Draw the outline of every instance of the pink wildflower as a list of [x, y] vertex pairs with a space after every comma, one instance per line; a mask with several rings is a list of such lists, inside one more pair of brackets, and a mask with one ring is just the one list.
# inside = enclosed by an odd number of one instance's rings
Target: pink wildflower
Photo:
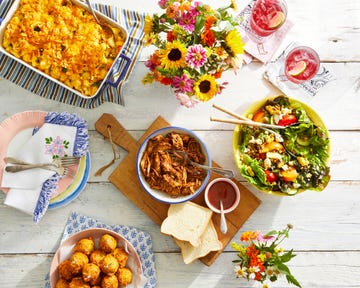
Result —
[[266, 234], [259, 233], [257, 237], [257, 240], [261, 242], [265, 242], [270, 241], [275, 239], [275, 236], [266, 235]]
[[158, 0], [158, 4], [162, 9], [166, 8], [168, 3], [167, 4], [168, 0], [160, 0], [159, 2]]
[[206, 51], [201, 44], [195, 44], [197, 45], [193, 45], [188, 48], [186, 56], [186, 62], [190, 67], [195, 69], [200, 67], [204, 65], [204, 64], [207, 60]]
[[184, 93], [189, 92], [191, 92], [193, 88], [193, 83], [194, 81], [186, 76], [184, 73], [181, 77], [175, 76], [173, 78], [173, 83], [172, 83], [174, 87], [176, 92]]
[[198, 102], [197, 100], [190, 98], [187, 94], [181, 93], [177, 93], [176, 95], [176, 99], [179, 100], [180, 104], [188, 108], [193, 108]]

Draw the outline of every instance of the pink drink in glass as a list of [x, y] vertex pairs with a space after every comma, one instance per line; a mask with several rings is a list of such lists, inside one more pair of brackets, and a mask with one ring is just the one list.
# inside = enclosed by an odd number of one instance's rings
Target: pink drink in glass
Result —
[[295, 83], [300, 83], [308, 80], [312, 78], [317, 72], [319, 68], [320, 64], [320, 60], [318, 54], [312, 48], [304, 46], [300, 46], [291, 50], [287, 55], [285, 61], [285, 74], [288, 80]]
[[250, 18], [250, 26], [253, 32], [259, 36], [264, 37], [268, 36], [275, 32], [282, 26], [286, 19], [287, 13], [287, 7], [285, 1], [277, 0], [257, 0], [253, 6]]

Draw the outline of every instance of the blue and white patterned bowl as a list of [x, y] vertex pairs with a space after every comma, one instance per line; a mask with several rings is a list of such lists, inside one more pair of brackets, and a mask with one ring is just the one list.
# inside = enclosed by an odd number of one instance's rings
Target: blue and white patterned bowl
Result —
[[207, 171], [206, 177], [203, 181], [201, 186], [192, 194], [183, 196], [174, 197], [162, 191], [151, 188], [144, 176], [141, 170], [140, 165], [141, 160], [150, 139], [158, 135], [165, 135], [171, 132], [173, 132], [190, 135], [192, 137], [200, 144], [202, 152], [205, 156], [205, 161], [204, 165], [211, 166], [211, 157], [207, 147], [200, 137], [190, 130], [185, 128], [174, 126], [170, 126], [162, 128], [155, 131], [148, 136], [146, 138], [140, 146], [137, 155], [136, 164], [136, 168], [137, 176], [141, 185], [146, 192], [151, 196], [157, 200], [169, 204], [173, 204], [185, 202], [191, 200], [200, 194], [205, 188], [210, 178], [210, 171]]

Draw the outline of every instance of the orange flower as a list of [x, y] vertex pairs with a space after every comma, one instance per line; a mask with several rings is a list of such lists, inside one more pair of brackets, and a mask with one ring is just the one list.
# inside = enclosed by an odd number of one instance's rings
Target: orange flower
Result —
[[173, 82], [171, 78], [167, 77], [163, 77], [160, 82], [161, 83], [164, 85], [171, 85], [172, 83]]
[[249, 242], [248, 241], [257, 239], [257, 237], [259, 233], [260, 232], [254, 231], [247, 231], [242, 234], [240, 240], [241, 238], [241, 241]]
[[213, 32], [214, 31], [209, 30], [205, 30], [203, 34], [201, 36], [202, 41], [208, 46], [210, 47], [211, 46], [215, 43], [215, 36]]
[[168, 6], [166, 10], [166, 14], [168, 18], [173, 18], [177, 17], [179, 12], [176, 6], [175, 5], [172, 5]]
[[204, 26], [205, 30], [209, 30], [216, 21], [216, 17], [211, 15], [211, 16], [206, 17], [205, 25]]
[[220, 79], [222, 75], [222, 70], [221, 69], [217, 71], [212, 75], [217, 79]]
[[173, 42], [176, 38], [176, 37], [173, 31], [169, 31], [167, 34], [167, 41], [169, 42]]
[[160, 82], [161, 82], [164, 77], [158, 70], [154, 70], [153, 72], [154, 80]]

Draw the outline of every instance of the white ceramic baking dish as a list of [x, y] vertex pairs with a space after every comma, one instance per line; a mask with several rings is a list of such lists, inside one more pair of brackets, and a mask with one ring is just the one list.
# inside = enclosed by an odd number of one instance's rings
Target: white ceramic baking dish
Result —
[[[0, 19], [0, 52], [4, 54], [27, 67], [28, 68], [38, 73], [56, 83], [69, 90], [77, 95], [86, 99], [90, 99], [96, 97], [100, 93], [104, 86], [108, 84], [112, 86], [117, 87], [121, 81], [125, 76], [128, 69], [131, 61], [123, 52], [124, 47], [127, 43], [128, 35], [127, 30], [118, 23], [103, 14], [96, 11], [95, 12], [100, 20], [105, 22], [120, 29], [124, 33], [125, 39], [124, 44], [122, 48], [115, 59], [106, 76], [99, 86], [96, 92], [92, 95], [85, 95], [78, 91], [70, 87], [58, 80], [34, 67], [30, 65], [24, 61], [16, 57], [5, 50], [2, 43], [5, 30], [6, 26], [13, 16], [20, 4], [20, 0], [15, 0], [13, 4], [10, 8], [4, 19]], [[113, 80], [108, 79], [112, 71], [118, 62], [119, 61], [124, 61], [121, 67], [123, 68], [122, 71], [115, 81], [111, 81]], [[80, 1], [76, 0], [71, 0], [74, 4], [79, 6], [90, 12], [88, 6]]]

